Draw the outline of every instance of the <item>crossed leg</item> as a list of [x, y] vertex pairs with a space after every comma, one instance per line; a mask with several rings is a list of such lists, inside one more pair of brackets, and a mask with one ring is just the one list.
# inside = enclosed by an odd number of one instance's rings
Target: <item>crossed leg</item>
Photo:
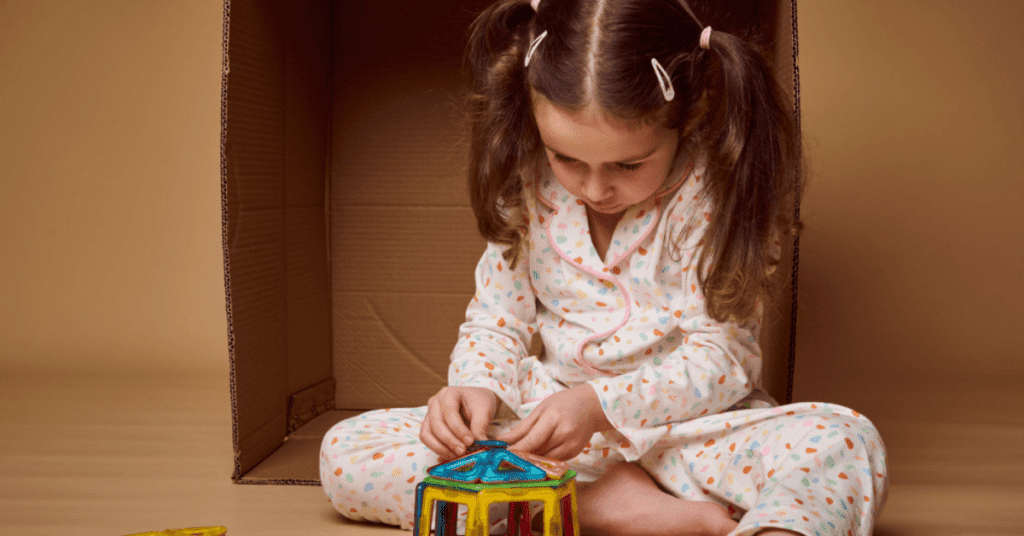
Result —
[[[595, 481], [578, 483], [578, 507], [582, 533], [587, 536], [624, 535], [658, 535], [697, 536], [726, 535], [738, 525], [725, 510], [714, 503], [687, 501], [663, 492], [648, 474], [635, 463], [621, 462], [612, 466]], [[773, 528], [759, 532], [756, 536], [801, 536], [797, 532]], [[543, 534], [541, 523], [543, 516], [534, 517], [534, 533]]]
[[739, 523], [732, 520], [724, 509], [714, 503], [687, 501], [665, 493], [643, 469], [634, 463], [620, 462], [608, 468], [595, 482], [578, 483], [578, 510], [582, 533], [588, 536], [642, 536], [646, 535], [659, 536], [725, 536]]

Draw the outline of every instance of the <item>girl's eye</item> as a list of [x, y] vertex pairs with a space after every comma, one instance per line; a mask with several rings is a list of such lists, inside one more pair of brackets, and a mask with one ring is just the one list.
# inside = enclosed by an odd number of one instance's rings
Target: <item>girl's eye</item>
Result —
[[558, 162], [565, 163], [567, 164], [575, 162], [575, 159], [556, 153], [553, 153], [555, 158]]
[[[616, 163], [615, 166], [622, 171], [634, 171], [640, 168], [642, 164], [642, 162], [628, 164], [624, 163]], [[556, 161], [566, 164], [572, 164], [578, 161], [574, 159], [557, 153], [552, 153]]]

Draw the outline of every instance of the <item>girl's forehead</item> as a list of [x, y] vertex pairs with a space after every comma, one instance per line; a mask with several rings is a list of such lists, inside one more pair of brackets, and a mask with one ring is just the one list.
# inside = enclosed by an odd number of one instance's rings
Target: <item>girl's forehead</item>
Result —
[[545, 99], [541, 98], [534, 101], [534, 113], [542, 140], [548, 148], [570, 157], [586, 160], [602, 155], [601, 161], [619, 161], [635, 157], [639, 151], [644, 152], [655, 148], [677, 136], [676, 132], [660, 125], [637, 121], [622, 120], [588, 110], [569, 110], [555, 105]]
[[563, 117], [578, 123], [616, 130], [630, 131], [637, 130], [653, 125], [653, 121], [638, 119], [626, 119], [615, 115], [593, 104], [589, 104], [580, 109], [570, 109], [553, 103], [544, 96], [531, 89], [531, 99], [534, 115], [538, 113], [539, 108], [543, 109], [543, 113]]

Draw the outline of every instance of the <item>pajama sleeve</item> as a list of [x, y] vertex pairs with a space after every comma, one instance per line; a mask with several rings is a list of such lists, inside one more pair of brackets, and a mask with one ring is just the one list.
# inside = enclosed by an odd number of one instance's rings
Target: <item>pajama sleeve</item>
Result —
[[[522, 253], [515, 269], [511, 269], [503, 256], [504, 246], [490, 243], [477, 266], [475, 273], [476, 292], [467, 309], [466, 320], [460, 327], [459, 339], [452, 353], [448, 376], [448, 385], [484, 387], [494, 392], [505, 406], [514, 413], [518, 411], [521, 401], [517, 379], [520, 360], [528, 354], [532, 335], [536, 329], [536, 299], [528, 274], [529, 254]], [[507, 414], [499, 404], [498, 415]]]
[[632, 372], [588, 381], [597, 393], [608, 420], [627, 440], [621, 451], [629, 461], [639, 458], [661, 437], [671, 431], [672, 424], [722, 412], [750, 394], [760, 373], [760, 349], [755, 337], [760, 320], [760, 306], [754, 318], [743, 323], [715, 321], [705, 311], [704, 298], [695, 273], [706, 222], [704, 210], [689, 210], [695, 217], [681, 217], [675, 213], [685, 210], [677, 205], [669, 226], [671, 238], [682, 232], [687, 236], [682, 245], [682, 258], [678, 265], [681, 288], [672, 290], [671, 313], [678, 329], [666, 334], [664, 341], [679, 345], [663, 359], [651, 359], [637, 354], [637, 362], [642, 364]]

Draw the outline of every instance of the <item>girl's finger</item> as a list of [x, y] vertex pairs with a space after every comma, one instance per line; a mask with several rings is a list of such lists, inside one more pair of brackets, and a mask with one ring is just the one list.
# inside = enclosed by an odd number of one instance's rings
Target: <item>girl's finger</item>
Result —
[[460, 457], [465, 451], [465, 447], [463, 442], [454, 435], [447, 425], [447, 421], [445, 415], [444, 404], [438, 402], [436, 411], [432, 408], [428, 414], [431, 418], [430, 430], [433, 435], [451, 451]]
[[497, 439], [505, 442], [510, 445], [521, 440], [531, 429], [541, 412], [539, 406], [531, 414], [510, 429], [500, 435]]
[[563, 457], [567, 451], [564, 447], [564, 445], [558, 445], [544, 453], [538, 455], [543, 457], [561, 461], [566, 461]]
[[567, 443], [572, 438], [565, 437], [564, 430], [559, 430], [557, 423], [545, 444], [538, 448], [537, 454], [544, 457], [562, 460], [559, 456], [567, 453], [570, 447]]
[[562, 461], [568, 461], [576, 456], [581, 450], [578, 445], [570, 442], [553, 440], [549, 442], [547, 451], [541, 455], [541, 456]]
[[425, 419], [421, 428], [420, 439], [426, 446], [443, 460], [447, 458], [453, 458], [454, 456], [450, 450], [434, 436], [431, 430], [428, 419]]
[[511, 445], [520, 440], [525, 434], [529, 427], [525, 425], [525, 421], [523, 421], [518, 424], [497, 437], [497, 439]]
[[472, 435], [465, 423], [462, 416], [462, 409], [465, 401], [460, 398], [456, 398], [451, 403], [444, 405], [442, 410], [443, 420], [447, 428], [451, 433], [453, 438], [457, 444], [453, 444], [449, 443], [450, 447], [457, 451], [459, 447], [464, 449], [472, 443]]
[[485, 412], [479, 410], [469, 415], [471, 434], [474, 439], [479, 440], [487, 440], [488, 438], [487, 432], [489, 423], [489, 416], [485, 414]]
[[529, 429], [529, 431], [523, 438], [519, 440], [513, 445], [509, 447], [531, 453], [537, 453], [548, 449], [544, 448], [557, 424], [544, 419], [536, 421]]

